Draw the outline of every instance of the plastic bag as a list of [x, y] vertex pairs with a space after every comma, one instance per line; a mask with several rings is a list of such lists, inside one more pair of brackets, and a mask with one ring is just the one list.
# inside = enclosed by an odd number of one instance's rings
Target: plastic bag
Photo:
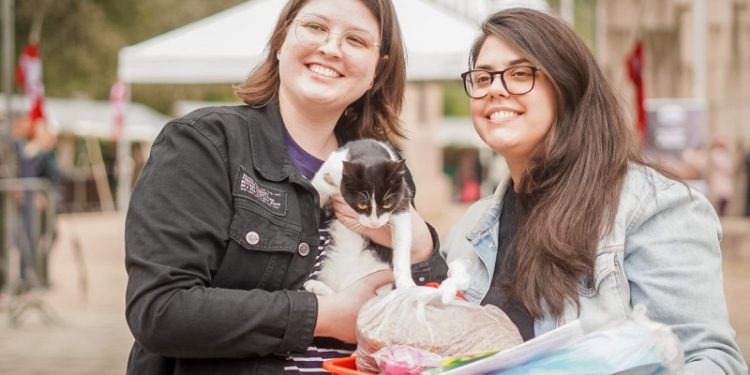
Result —
[[668, 326], [648, 320], [645, 315], [645, 309], [639, 307], [634, 310], [632, 318], [611, 328], [587, 334], [582, 341], [550, 354], [513, 368], [491, 373], [506, 375], [519, 375], [531, 373], [538, 375], [551, 375], [574, 374], [580, 375], [617, 374], [639, 375], [678, 374], [684, 366], [684, 355], [679, 341]]
[[462, 300], [456, 299], [443, 303], [441, 291], [434, 288], [418, 286], [396, 290], [368, 301], [361, 309], [357, 321], [357, 366], [359, 370], [378, 372], [379, 368], [373, 354], [382, 348], [394, 345], [405, 345], [434, 353], [442, 357], [453, 356], [459, 354], [503, 349], [520, 344], [522, 339], [516, 327], [503, 311], [496, 307], [475, 305]]
[[442, 357], [434, 353], [424, 350], [403, 345], [392, 345], [380, 349], [372, 355], [376, 362], [381, 372], [387, 375], [420, 375], [423, 371], [441, 366]]

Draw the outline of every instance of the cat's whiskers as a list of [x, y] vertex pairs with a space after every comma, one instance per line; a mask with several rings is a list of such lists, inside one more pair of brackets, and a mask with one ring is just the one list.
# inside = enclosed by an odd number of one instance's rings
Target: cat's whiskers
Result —
[[392, 196], [399, 196], [399, 193], [393, 193], [389, 194], [386, 194], [383, 199], [386, 200], [390, 198]]

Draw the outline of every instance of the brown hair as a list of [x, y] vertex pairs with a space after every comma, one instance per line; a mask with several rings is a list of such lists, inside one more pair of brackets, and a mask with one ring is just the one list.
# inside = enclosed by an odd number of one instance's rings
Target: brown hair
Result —
[[646, 164], [639, 155], [639, 145], [630, 125], [626, 121], [616, 97], [586, 46], [570, 27], [558, 18], [534, 10], [517, 8], [496, 12], [482, 24], [482, 33], [473, 46], [469, 62], [473, 66], [485, 40], [490, 36], [499, 38], [518, 50], [537, 66], [549, 78], [555, 94], [556, 117], [550, 131], [531, 157], [520, 180], [519, 199], [526, 213], [521, 220], [515, 242], [517, 256], [513, 276], [503, 287], [505, 293], [525, 306], [534, 318], [542, 317], [546, 311], [559, 318], [567, 300], [578, 304], [578, 283], [591, 278], [594, 270], [598, 243], [611, 228], [617, 210], [621, 190], [630, 163]]
[[[391, 0], [359, 0], [368, 8], [379, 22], [380, 28], [380, 58], [373, 87], [346, 109], [336, 125], [336, 133], [345, 140], [367, 137], [394, 142], [394, 137], [405, 138], [398, 117], [401, 111], [406, 81], [406, 66], [403, 43], [400, 28]], [[276, 57], [297, 14], [308, 0], [290, 0], [282, 11], [267, 46], [265, 60], [253, 70], [245, 82], [235, 87], [236, 94], [247, 104], [253, 106], [265, 106], [277, 97], [280, 79]]]

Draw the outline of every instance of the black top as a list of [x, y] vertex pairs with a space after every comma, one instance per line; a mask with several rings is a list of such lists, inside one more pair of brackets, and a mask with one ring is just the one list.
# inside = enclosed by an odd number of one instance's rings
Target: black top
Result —
[[523, 214], [523, 209], [519, 204], [516, 193], [510, 187], [503, 196], [502, 212], [499, 221], [498, 250], [492, 282], [487, 294], [481, 303], [482, 305], [491, 304], [499, 307], [505, 312], [517, 327], [524, 341], [534, 338], [534, 320], [526, 309], [519, 302], [506, 299], [502, 289], [502, 284], [510, 280], [513, 274], [517, 255], [517, 248], [514, 241], [520, 219]]

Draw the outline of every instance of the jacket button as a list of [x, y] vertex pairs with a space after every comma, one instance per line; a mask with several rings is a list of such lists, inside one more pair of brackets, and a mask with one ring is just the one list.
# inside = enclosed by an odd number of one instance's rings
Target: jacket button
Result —
[[258, 244], [260, 239], [258, 233], [254, 231], [251, 231], [246, 234], [245, 239], [250, 245], [254, 245]]
[[310, 246], [306, 243], [303, 242], [299, 244], [298, 249], [298, 253], [302, 256], [306, 256], [309, 254], [310, 250]]

